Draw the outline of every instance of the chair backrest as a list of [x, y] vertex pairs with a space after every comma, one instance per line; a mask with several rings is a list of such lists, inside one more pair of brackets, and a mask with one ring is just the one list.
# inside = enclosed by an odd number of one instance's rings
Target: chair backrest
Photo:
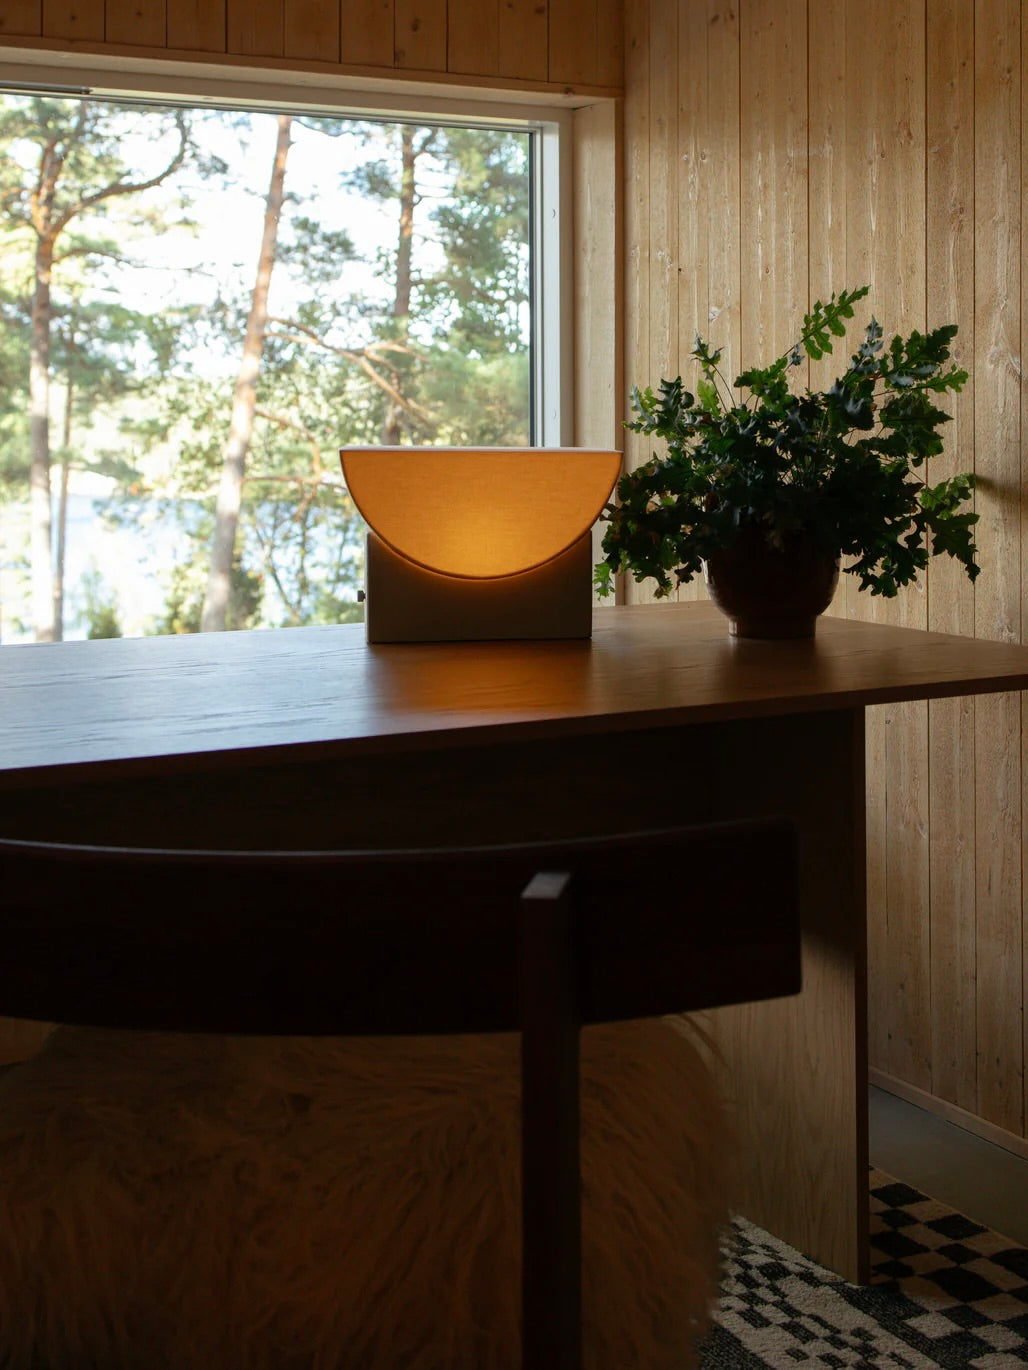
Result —
[[513, 1030], [519, 1026], [518, 929], [522, 894], [540, 873], [562, 873], [572, 908], [581, 1022], [604, 1021], [676, 1012], [791, 993], [799, 988], [798, 875], [795, 831], [782, 820], [762, 820], [499, 847], [421, 851], [260, 853], [107, 849], [0, 840], [0, 1014], [103, 1026], [242, 1033], [359, 1034]]

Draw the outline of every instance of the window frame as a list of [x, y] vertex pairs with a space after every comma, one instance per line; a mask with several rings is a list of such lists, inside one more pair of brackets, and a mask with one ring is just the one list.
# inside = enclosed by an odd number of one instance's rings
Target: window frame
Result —
[[287, 69], [227, 65], [222, 61], [185, 62], [162, 58], [92, 55], [0, 47], [0, 93], [80, 96], [274, 112], [283, 110], [312, 115], [510, 128], [536, 135], [531, 145], [531, 429], [535, 446], [566, 446], [574, 443], [573, 272], [573, 107], [552, 105], [536, 92], [445, 86], [430, 82], [376, 79]]

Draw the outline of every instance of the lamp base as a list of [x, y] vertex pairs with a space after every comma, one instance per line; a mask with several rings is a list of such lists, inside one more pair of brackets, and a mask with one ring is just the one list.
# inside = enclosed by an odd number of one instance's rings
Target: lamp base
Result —
[[372, 532], [366, 538], [365, 601], [367, 642], [381, 643], [487, 640], [590, 638], [592, 622], [591, 572], [593, 559], [591, 534], [587, 532], [563, 553], [533, 570], [507, 577], [474, 579], [441, 575], [402, 558]]

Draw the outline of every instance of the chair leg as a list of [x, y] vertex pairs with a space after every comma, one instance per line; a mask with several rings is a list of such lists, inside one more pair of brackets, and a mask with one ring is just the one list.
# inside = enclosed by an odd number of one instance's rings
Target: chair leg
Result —
[[522, 1121], [522, 1370], [581, 1370], [581, 1233], [579, 1127], [579, 1018], [572, 910], [567, 876], [539, 875], [529, 884], [522, 898], [520, 928]]

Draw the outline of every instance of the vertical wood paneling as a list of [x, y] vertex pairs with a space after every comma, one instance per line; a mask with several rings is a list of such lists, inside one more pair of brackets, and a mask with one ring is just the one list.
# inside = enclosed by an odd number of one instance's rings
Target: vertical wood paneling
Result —
[[[589, 80], [597, 65], [598, 53], [597, 9], [599, 0], [548, 0], [549, 76], [551, 81], [572, 84]], [[651, 11], [663, 13], [675, 7], [653, 5]]]
[[[1028, 892], [1024, 886], [1028, 869], [1028, 695], [1022, 694], [1021, 703], [1021, 914], [1022, 974], [1020, 999], [1022, 1024], [1022, 1131], [1028, 1136]], [[1021, 195], [1020, 222], [1023, 239], [1028, 227], [1028, 27], [1022, 5], [1020, 83], [1021, 109]], [[1020, 322], [1021, 396], [1020, 419], [1022, 445], [1028, 430], [1028, 396], [1023, 381], [1025, 358], [1028, 354], [1028, 272], [1021, 271]], [[1020, 500], [1021, 592], [1022, 607], [1028, 592], [1028, 559], [1024, 552], [1028, 530], [1028, 462], [1022, 451]], [[1028, 627], [1022, 610], [1022, 641], [1028, 640]]]
[[[736, 6], [657, 0], [648, 10], [647, 61], [640, 61], [630, 16], [626, 92], [628, 379], [653, 384], [664, 330], [660, 292], [666, 279], [677, 292], [679, 354], [704, 311], [713, 342], [719, 325], [719, 273], [742, 300], [742, 356], [736, 350], [732, 372], [787, 343], [789, 308], [868, 281], [873, 291], [854, 322], [862, 328], [873, 311], [892, 332], [958, 323], [955, 359], [974, 373], [964, 395], [945, 399], [953, 415], [944, 452], [926, 474], [933, 482], [959, 470], [978, 469], [982, 575], [973, 589], [957, 564], [942, 560], [893, 603], [870, 598], [847, 577], [834, 611], [966, 634], [1016, 638], [1024, 632], [1020, 607], [1028, 593], [1028, 564], [1022, 556], [1028, 476], [1020, 457], [1025, 398], [1019, 345], [1028, 327], [1028, 274], [1022, 271], [1021, 225], [1028, 211], [1022, 70], [1028, 70], [1022, 0], [821, 0], [794, 8], [789, 0], [740, 0]], [[1024, 1133], [1028, 950], [1021, 873], [1028, 860], [1020, 819], [1028, 800], [1021, 699], [997, 697], [871, 710], [868, 719], [868, 893], [872, 999], [872, 1058], [878, 1071], [981, 1115], [1016, 1136]], [[657, 35], [673, 12], [679, 25], [678, 157], [671, 187], [660, 179], [671, 166], [660, 110], [670, 96]], [[663, 275], [658, 250], [670, 223], [669, 195], [677, 197], [680, 272]], [[841, 355], [811, 367], [811, 383], [826, 385], [845, 360]], [[804, 92], [808, 107], [807, 155], [801, 149]]]
[[620, 108], [612, 102], [601, 102], [574, 112], [574, 213], [578, 229], [575, 236], [575, 445], [622, 448], [623, 376], [621, 298], [623, 286], [621, 264], [622, 218], [619, 201], [619, 172], [621, 144]]
[[741, 309], [743, 366], [766, 364], [797, 340], [807, 304], [808, 261], [807, 174], [807, 0], [749, 0], [741, 9], [740, 52], [740, 88], [747, 93], [741, 111], [741, 218], [746, 230], [741, 240]]
[[228, 50], [231, 54], [261, 56], [282, 56], [284, 47], [284, 6], [287, 0], [260, 0], [259, 5], [250, 0], [227, 0], [227, 36]]
[[[879, 155], [877, 143], [881, 93], [875, 80], [879, 55], [872, 45], [857, 41], [866, 17], [860, 6], [845, 2], [834, 7], [842, 20], [841, 48], [847, 107], [844, 123], [845, 201], [838, 210], [845, 227], [844, 284], [849, 288], [875, 281], [876, 242], [870, 210], [877, 216]], [[869, 709], [866, 717], [868, 958], [869, 1056], [871, 1065], [887, 1071], [891, 1068], [889, 998], [885, 991], [890, 966], [887, 878], [888, 820], [885, 782], [886, 720], [882, 709]], [[852, 578], [844, 574], [835, 604], [847, 617], [872, 610], [859, 602]], [[860, 89], [863, 98], [855, 105], [852, 92]], [[881, 312], [876, 298], [876, 314]]]
[[539, 0], [500, 0], [498, 22], [499, 71], [506, 77], [527, 80], [547, 80], [549, 72], [547, 7]]
[[[848, 87], [845, 57], [846, 47], [846, 10], [842, 4], [814, 4], [809, 8], [808, 167], [809, 277], [808, 306], [861, 283], [847, 279], [846, 235], [847, 175], [847, 127]], [[827, 356], [821, 360], [809, 362], [810, 385], [815, 389], [829, 385], [838, 371], [838, 356]]]
[[675, 7], [653, 7], [650, 24], [649, 129], [649, 187], [648, 220], [649, 242], [649, 330], [646, 384], [656, 385], [661, 377], [676, 376], [681, 368], [679, 345], [677, 301], [679, 263], [678, 254], [679, 199], [678, 96], [679, 91], [678, 46], [678, 15]]
[[167, 40], [169, 48], [174, 50], [217, 53], [224, 53], [227, 49], [226, 26], [226, 0], [167, 0]]
[[447, 42], [447, 0], [395, 0], [395, 66], [428, 71], [441, 71], [446, 69]]
[[707, 34], [705, 47], [707, 103], [707, 126], [705, 144], [700, 150], [701, 164], [708, 197], [706, 235], [708, 240], [706, 313], [695, 317], [679, 333], [690, 346], [697, 330], [722, 351], [721, 368], [730, 384], [743, 367], [741, 332], [741, 243], [743, 228], [737, 210], [741, 176], [740, 89], [739, 49], [740, 39], [739, 6], [727, 0], [707, 4]]
[[[871, 302], [860, 311], [862, 324], [872, 310], [890, 333], [925, 327], [924, 72], [924, 8], [921, 0], [866, 5], [852, 0], [847, 4], [846, 65], [849, 105], [847, 112], [847, 275], [851, 284], [871, 283]], [[927, 1090], [930, 1086], [930, 975], [927, 708], [919, 703], [869, 710], [867, 735], [869, 806], [869, 966], [872, 1064]], [[924, 627], [927, 620], [924, 584], [913, 585], [891, 603], [859, 592], [856, 580], [847, 578], [846, 614]], [[859, 41], [868, 29], [890, 35], [888, 45]]]
[[105, 40], [110, 43], [140, 45], [162, 48], [167, 44], [165, 0], [106, 0], [105, 13]]
[[[645, 326], [638, 335], [631, 381], [641, 387], [656, 386], [662, 377], [675, 377], [684, 367], [679, 348], [677, 305], [678, 279], [678, 97], [679, 87], [677, 7], [651, 7], [648, 28], [647, 95], [649, 107], [647, 122], [648, 197], [640, 222], [647, 265], [646, 279]], [[637, 585], [633, 581], [626, 590], [631, 603], [652, 601], [652, 588], [647, 584]], [[637, 446], [638, 460], [646, 460], [652, 450], [652, 440]]]
[[[648, 361], [649, 263], [648, 213], [649, 193], [649, 100], [647, 94], [650, 73], [649, 0], [625, 0], [625, 57], [626, 83], [635, 93], [635, 98], [626, 101], [624, 134], [625, 230], [625, 388], [633, 384], [645, 387]], [[640, 435], [624, 432], [625, 469], [633, 469], [647, 459], [648, 445]], [[637, 587], [629, 580], [618, 594], [634, 603]], [[629, 415], [623, 398], [623, 418]]]
[[[809, 306], [853, 286], [847, 278], [846, 236], [847, 172], [847, 86], [845, 61], [838, 57], [846, 52], [846, 12], [843, 4], [818, 5], [809, 7], [808, 148]], [[838, 371], [838, 357], [828, 354], [820, 360], [807, 360], [807, 372], [812, 389], [829, 387]], [[829, 612], [844, 615], [848, 589], [843, 575]]]
[[[1017, 642], [1021, 637], [1020, 499], [1021, 495], [1020, 446], [1021, 364], [1020, 354], [1021, 192], [1020, 6], [1017, 0], [983, 0], [976, 6], [975, 289], [975, 442], [980, 520], [978, 538], [984, 570], [975, 587], [976, 635]], [[1021, 814], [1020, 735], [1020, 699], [1010, 694], [981, 699], [976, 706], [977, 959], [978, 1114], [1016, 1133], [1023, 1128], [1023, 1033], [1019, 1020], [1022, 993]]]
[[624, 68], [624, 21], [622, 0], [596, 0], [596, 49], [594, 73], [590, 79], [600, 84], [619, 87], [623, 84]]
[[679, 154], [677, 194], [679, 206], [679, 264], [677, 300], [681, 371], [687, 385], [693, 384], [694, 368], [689, 353], [697, 331], [707, 332], [709, 321], [709, 279], [712, 244], [709, 218], [711, 158], [711, 119], [707, 38], [711, 20], [708, 5], [693, 4], [681, 8], [678, 41], [679, 90], [677, 135]]
[[341, 61], [347, 64], [392, 67], [394, 63], [395, 45], [395, 0], [342, 0], [340, 26]]
[[42, 35], [48, 38], [84, 41], [102, 41], [104, 37], [104, 0], [42, 0]]
[[283, 56], [337, 63], [340, 59], [340, 0], [289, 0], [284, 6], [283, 19]]
[[[931, 965], [931, 1037], [932, 1093], [971, 1112], [976, 1106], [974, 698], [932, 701], [929, 706]], [[974, 13], [964, 0], [928, 0], [926, 38], [927, 64], [926, 177], [927, 311], [929, 327], [958, 320], [960, 330], [953, 346], [954, 362], [972, 371], [974, 347]], [[974, 591], [958, 564], [945, 557], [932, 564], [928, 580], [928, 625], [932, 630], [974, 635]], [[933, 483], [973, 466], [974, 446], [973, 377], [963, 392], [946, 403], [954, 421], [947, 427], [945, 454], [930, 461], [927, 479]]]
[[42, 0], [5, 0], [4, 4], [0, 5], [0, 35], [39, 36], [42, 32]]
[[494, 76], [499, 70], [499, 0], [448, 0], [448, 44], [447, 67], [449, 71]]
[[[628, 310], [627, 379], [641, 386], [656, 385], [661, 377], [682, 374], [690, 384], [695, 376], [690, 354], [697, 330], [725, 349], [724, 369], [731, 377], [738, 354], [739, 229], [738, 224], [739, 133], [738, 110], [738, 23], [736, 6], [714, 0], [678, 7], [668, 6], [659, 25], [654, 23], [656, 8], [648, 12], [645, 71], [646, 113], [630, 105], [626, 118], [645, 121], [647, 160], [645, 177], [629, 184], [629, 205], [640, 185], [649, 186], [647, 198], [637, 206], [638, 239], [629, 231]], [[636, 79], [641, 34], [627, 18], [626, 81]], [[652, 444], [634, 439], [627, 446], [631, 466], [648, 458]], [[632, 603], [652, 599], [650, 587], [630, 584], [627, 593]], [[703, 583], [696, 581], [678, 591], [681, 599], [704, 597]], [[665, 118], [665, 102], [677, 99], [677, 119]], [[644, 258], [644, 275], [633, 281], [633, 262]], [[626, 127], [627, 158], [635, 156]]]

